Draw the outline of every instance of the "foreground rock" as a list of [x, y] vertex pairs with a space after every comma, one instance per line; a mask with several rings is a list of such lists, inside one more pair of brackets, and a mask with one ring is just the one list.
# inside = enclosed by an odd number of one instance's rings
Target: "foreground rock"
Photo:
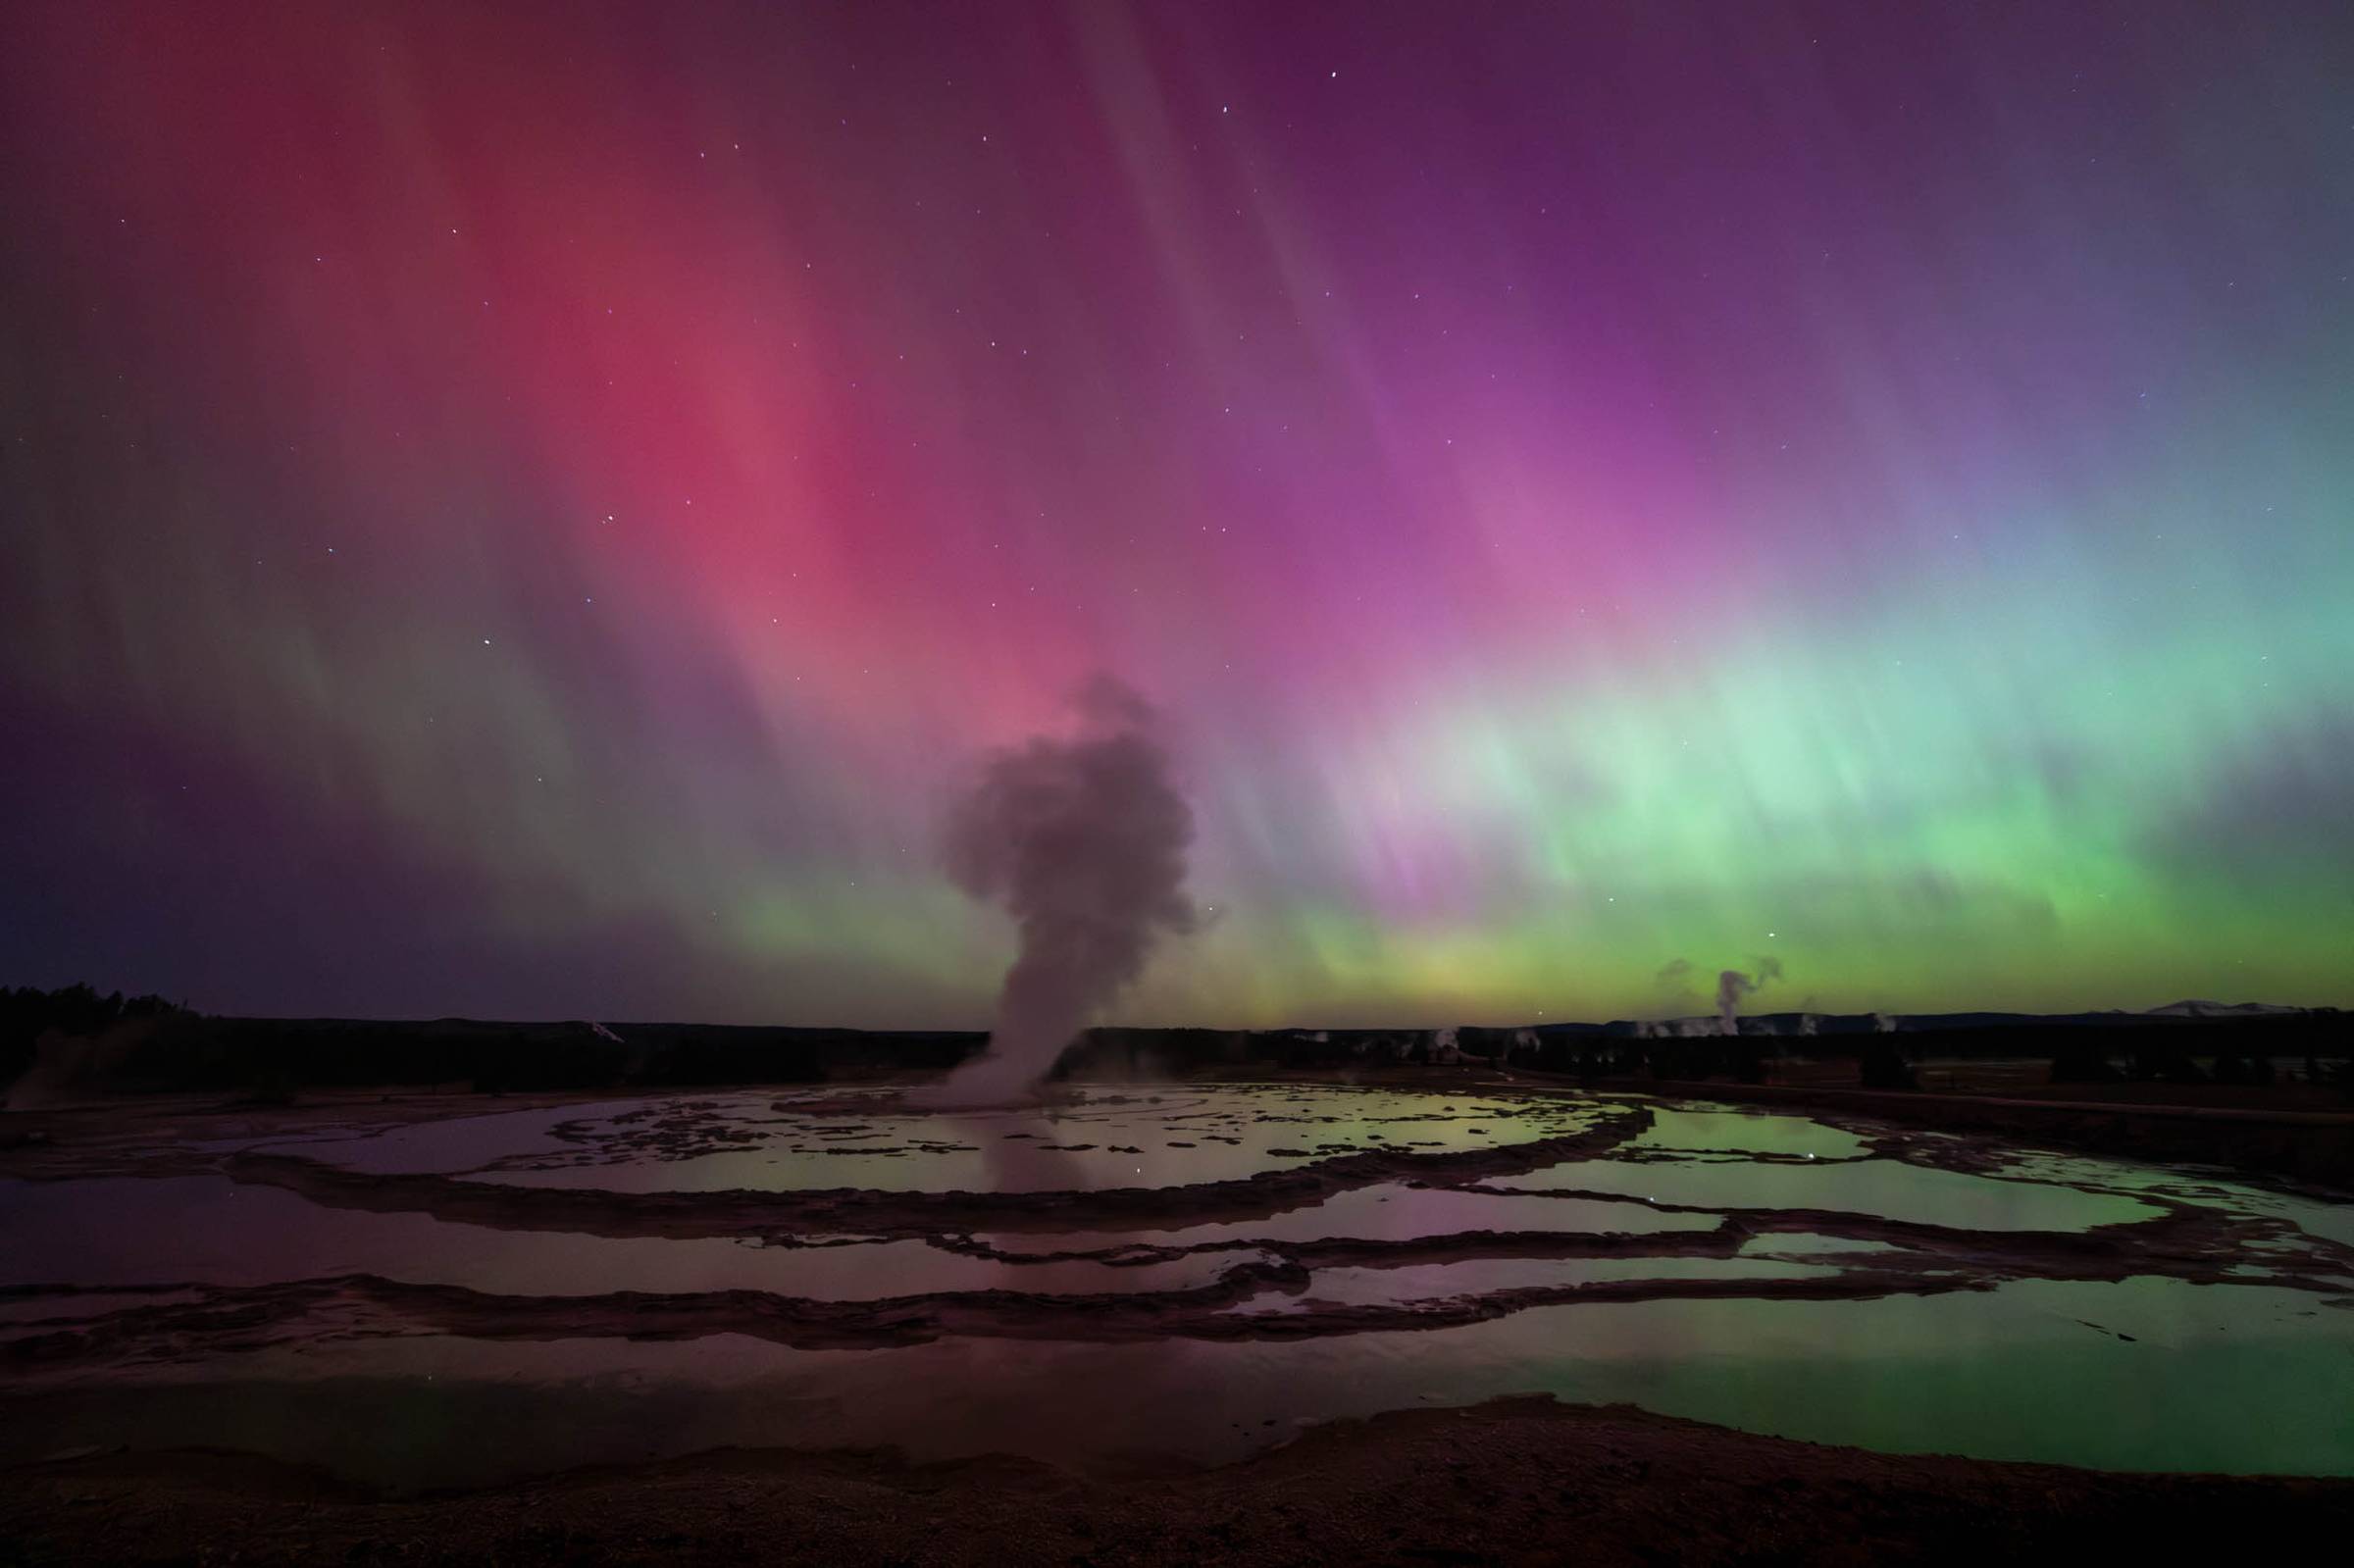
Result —
[[97, 1562], [704, 1563], [1537, 1563], [2000, 1561], [2006, 1555], [2180, 1559], [2260, 1539], [2336, 1541], [2354, 1526], [2354, 1482], [2126, 1475], [1940, 1458], [1889, 1456], [1756, 1437], [1618, 1407], [1574, 1407], [1524, 1397], [1455, 1411], [1412, 1411], [1316, 1429], [1295, 1443], [1229, 1468], [1101, 1479], [1003, 1458], [916, 1467], [888, 1454], [722, 1451], [655, 1465], [574, 1473], [491, 1491], [409, 1499], [384, 1499], [311, 1472], [220, 1453], [81, 1456], [0, 1474], [0, 1562]]

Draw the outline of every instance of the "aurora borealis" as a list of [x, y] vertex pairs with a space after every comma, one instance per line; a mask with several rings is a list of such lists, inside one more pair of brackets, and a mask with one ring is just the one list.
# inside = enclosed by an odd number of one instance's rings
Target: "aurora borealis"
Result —
[[2327, 6], [55, 6], [0, 20], [0, 911], [8, 983], [118, 986], [250, 1011], [972, 1026], [987, 1018], [1012, 936], [942, 871], [938, 822], [979, 755], [1053, 726], [1071, 689], [1108, 670], [1164, 711], [1198, 824], [1191, 884], [1205, 929], [1164, 950], [1118, 1016], [1163, 1023], [1451, 1023], [1706, 1010], [1673, 975], [1778, 962], [1759, 1008], [2145, 1007], [2188, 995], [2354, 1003], [2354, 19]]

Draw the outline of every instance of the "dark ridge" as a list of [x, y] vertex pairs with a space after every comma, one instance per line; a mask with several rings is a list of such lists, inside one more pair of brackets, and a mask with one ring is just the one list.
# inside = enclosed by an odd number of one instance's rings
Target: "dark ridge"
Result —
[[[2285, 1060], [2304, 1083], [2354, 1090], [2347, 1060], [2354, 1034], [2343, 1011], [2183, 1002], [2150, 1013], [1759, 1014], [1740, 1019], [1738, 1036], [1678, 1033], [1715, 1027], [1714, 1019], [1537, 1024], [1519, 1028], [1271, 1030], [1108, 1027], [1090, 1030], [1062, 1055], [1057, 1077], [1121, 1077], [1237, 1068], [1302, 1069], [1467, 1062], [1579, 1076], [1770, 1082], [1785, 1061], [1851, 1065], [1866, 1088], [1913, 1087], [1919, 1060], [2044, 1059], [2051, 1083], [2272, 1084]], [[86, 985], [59, 991], [0, 990], [0, 1084], [33, 1073], [45, 1086], [92, 1091], [244, 1091], [266, 1100], [312, 1088], [398, 1086], [459, 1087], [489, 1092], [814, 1083], [907, 1071], [947, 1071], [984, 1047], [985, 1033], [651, 1022], [284, 1019], [199, 1015], [158, 997], [100, 996]]]
[[[952, 1337], [1113, 1342], [1174, 1338], [1225, 1340], [1294, 1339], [1457, 1327], [1549, 1305], [1684, 1299], [1839, 1300], [1988, 1290], [2016, 1280], [2079, 1281], [2160, 1276], [2199, 1284], [2222, 1284], [2269, 1226], [2180, 1204], [2161, 1214], [2073, 1233], [1977, 1232], [1827, 1212], [1793, 1212], [1697, 1234], [1616, 1239], [1605, 1247], [1588, 1239], [1479, 1232], [1394, 1244], [1334, 1239], [1310, 1243], [1260, 1242], [1207, 1284], [1158, 1290], [1045, 1294], [1014, 1289], [927, 1292], [875, 1299], [812, 1299], [748, 1289], [537, 1297], [353, 1274], [253, 1286], [185, 1286], [195, 1299], [134, 1305], [15, 1337], [0, 1346], [0, 1362], [24, 1369], [101, 1363], [164, 1343], [215, 1353], [262, 1348], [329, 1322], [346, 1336], [433, 1332], [482, 1340], [542, 1340], [606, 1337], [668, 1340], [733, 1333], [800, 1348], [882, 1348]], [[1730, 1256], [1750, 1234], [1823, 1232], [1896, 1243], [1888, 1252], [1850, 1253], [1836, 1271], [1800, 1278], [1658, 1278], [1520, 1286], [1404, 1302], [1343, 1303], [1314, 1296], [1314, 1265], [1381, 1266], [1492, 1257]], [[2335, 1264], [2328, 1257], [2307, 1266], [2278, 1268], [2270, 1284], [2327, 1293], [2336, 1290]], [[1270, 1290], [1299, 1297], [1298, 1311], [1240, 1313], [1233, 1309]]]

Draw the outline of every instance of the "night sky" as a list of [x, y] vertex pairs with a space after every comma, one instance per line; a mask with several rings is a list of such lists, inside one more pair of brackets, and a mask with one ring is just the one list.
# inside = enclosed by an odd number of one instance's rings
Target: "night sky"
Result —
[[939, 822], [987, 750], [1063, 727], [1069, 692], [1106, 671], [1160, 706], [1198, 822], [1190, 885], [1206, 926], [1164, 949], [1118, 1016], [1164, 1023], [1443, 1023], [1706, 1011], [1697, 975], [1779, 963], [1753, 1008], [2143, 1007], [2184, 996], [2354, 1003], [2354, 15], [2341, 5], [1386, 6], [212, 4], [8, 6], [0, 38], [0, 983], [156, 989], [210, 1010], [940, 1025], [985, 1023], [1013, 936], [943, 874]]

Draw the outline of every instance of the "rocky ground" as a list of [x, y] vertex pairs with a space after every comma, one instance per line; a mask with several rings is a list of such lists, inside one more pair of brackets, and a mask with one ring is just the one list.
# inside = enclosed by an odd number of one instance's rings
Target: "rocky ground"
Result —
[[1292, 1444], [1226, 1468], [1104, 1478], [1000, 1458], [917, 1467], [889, 1454], [722, 1451], [643, 1467], [572, 1473], [489, 1491], [407, 1499], [381, 1498], [304, 1470], [225, 1454], [99, 1455], [61, 1459], [0, 1475], [0, 1563], [1547, 1563], [1999, 1561], [2006, 1557], [2183, 1560], [2263, 1541], [2342, 1542], [2354, 1525], [2354, 1482], [2124, 1475], [1930, 1457], [1897, 1457], [1757, 1437], [1619, 1407], [1574, 1407], [1524, 1397], [1455, 1411], [1413, 1411], [1317, 1429]]

